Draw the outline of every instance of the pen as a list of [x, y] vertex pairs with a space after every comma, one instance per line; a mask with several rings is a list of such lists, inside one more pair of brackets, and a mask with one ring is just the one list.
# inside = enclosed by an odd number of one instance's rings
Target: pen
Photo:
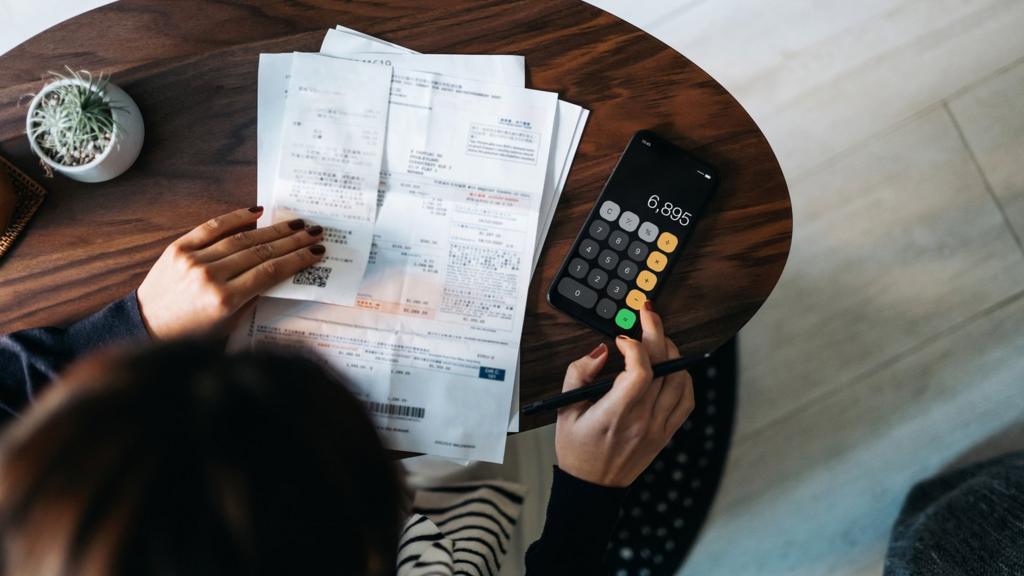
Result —
[[[561, 408], [580, 401], [598, 399], [610, 390], [617, 375], [613, 375], [600, 379], [596, 383], [533, 402], [522, 407], [521, 413], [526, 416], [550, 410]], [[681, 371], [694, 364], [709, 357], [712, 353], [704, 353], [681, 357], [657, 364], [652, 367], [653, 378], [658, 378]]]

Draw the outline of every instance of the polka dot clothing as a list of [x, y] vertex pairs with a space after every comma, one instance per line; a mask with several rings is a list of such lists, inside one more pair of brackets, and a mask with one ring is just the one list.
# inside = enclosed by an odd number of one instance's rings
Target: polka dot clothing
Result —
[[734, 419], [737, 376], [736, 343], [735, 339], [723, 346], [710, 357], [690, 370], [694, 382], [695, 410], [659, 456], [631, 487], [623, 503], [618, 523], [608, 549], [607, 563], [613, 576], [646, 576], [673, 575], [677, 573], [697, 536], [715, 496], [728, 450]]

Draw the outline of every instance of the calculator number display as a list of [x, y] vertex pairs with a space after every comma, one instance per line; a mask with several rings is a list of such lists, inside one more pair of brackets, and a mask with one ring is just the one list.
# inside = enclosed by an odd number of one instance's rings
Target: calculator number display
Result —
[[690, 224], [692, 214], [681, 207], [674, 204], [668, 201], [662, 202], [659, 195], [650, 195], [647, 201], [647, 207], [656, 213], [666, 217], [673, 221], [677, 222], [685, 227]]

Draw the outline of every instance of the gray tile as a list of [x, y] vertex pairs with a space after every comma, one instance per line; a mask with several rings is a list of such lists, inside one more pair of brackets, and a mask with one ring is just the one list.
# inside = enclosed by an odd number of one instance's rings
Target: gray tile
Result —
[[1003, 449], [1024, 449], [1024, 437], [1019, 432], [1024, 416], [1024, 364], [1019, 357], [1024, 346], [1024, 292], [908, 356], [751, 435], [738, 438], [729, 459], [723, 486], [707, 527], [683, 574], [755, 574], [822, 575], [879, 574], [891, 526], [912, 483], [930, 476], [994, 438], [1005, 437], [1007, 431], [1018, 430], [1012, 442], [1002, 442]]
[[796, 176], [1024, 56], [1024, 3], [1017, 0], [867, 0], [852, 2], [733, 0], [690, 2], [651, 0], [591, 0], [598, 5], [637, 24], [681, 52], [721, 82], [746, 107], [768, 137], [788, 177]]
[[1024, 259], [944, 107], [939, 107], [842, 159], [791, 183], [795, 222], [792, 249], [783, 277], [765, 306], [741, 332], [742, 382], [739, 433], [749, 432], [800, 408], [802, 403], [846, 386], [856, 386], [858, 377], [905, 350], [1013, 294], [1024, 285]]
[[968, 143], [992, 188], [1006, 212], [1008, 219], [1019, 237], [1024, 237], [1024, 64], [1020, 64], [1005, 72], [982, 83], [956, 98], [950, 101], [949, 105]]

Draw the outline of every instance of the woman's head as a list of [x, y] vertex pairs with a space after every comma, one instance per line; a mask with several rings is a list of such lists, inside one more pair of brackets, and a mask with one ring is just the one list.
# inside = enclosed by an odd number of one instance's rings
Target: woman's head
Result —
[[212, 344], [188, 342], [162, 345], [143, 352], [99, 358], [73, 368], [5, 435], [0, 454], [0, 551], [4, 574], [190, 574], [381, 574], [392, 572], [402, 512], [400, 481], [365, 412], [339, 376], [306, 358], [262, 351], [226, 355]]

